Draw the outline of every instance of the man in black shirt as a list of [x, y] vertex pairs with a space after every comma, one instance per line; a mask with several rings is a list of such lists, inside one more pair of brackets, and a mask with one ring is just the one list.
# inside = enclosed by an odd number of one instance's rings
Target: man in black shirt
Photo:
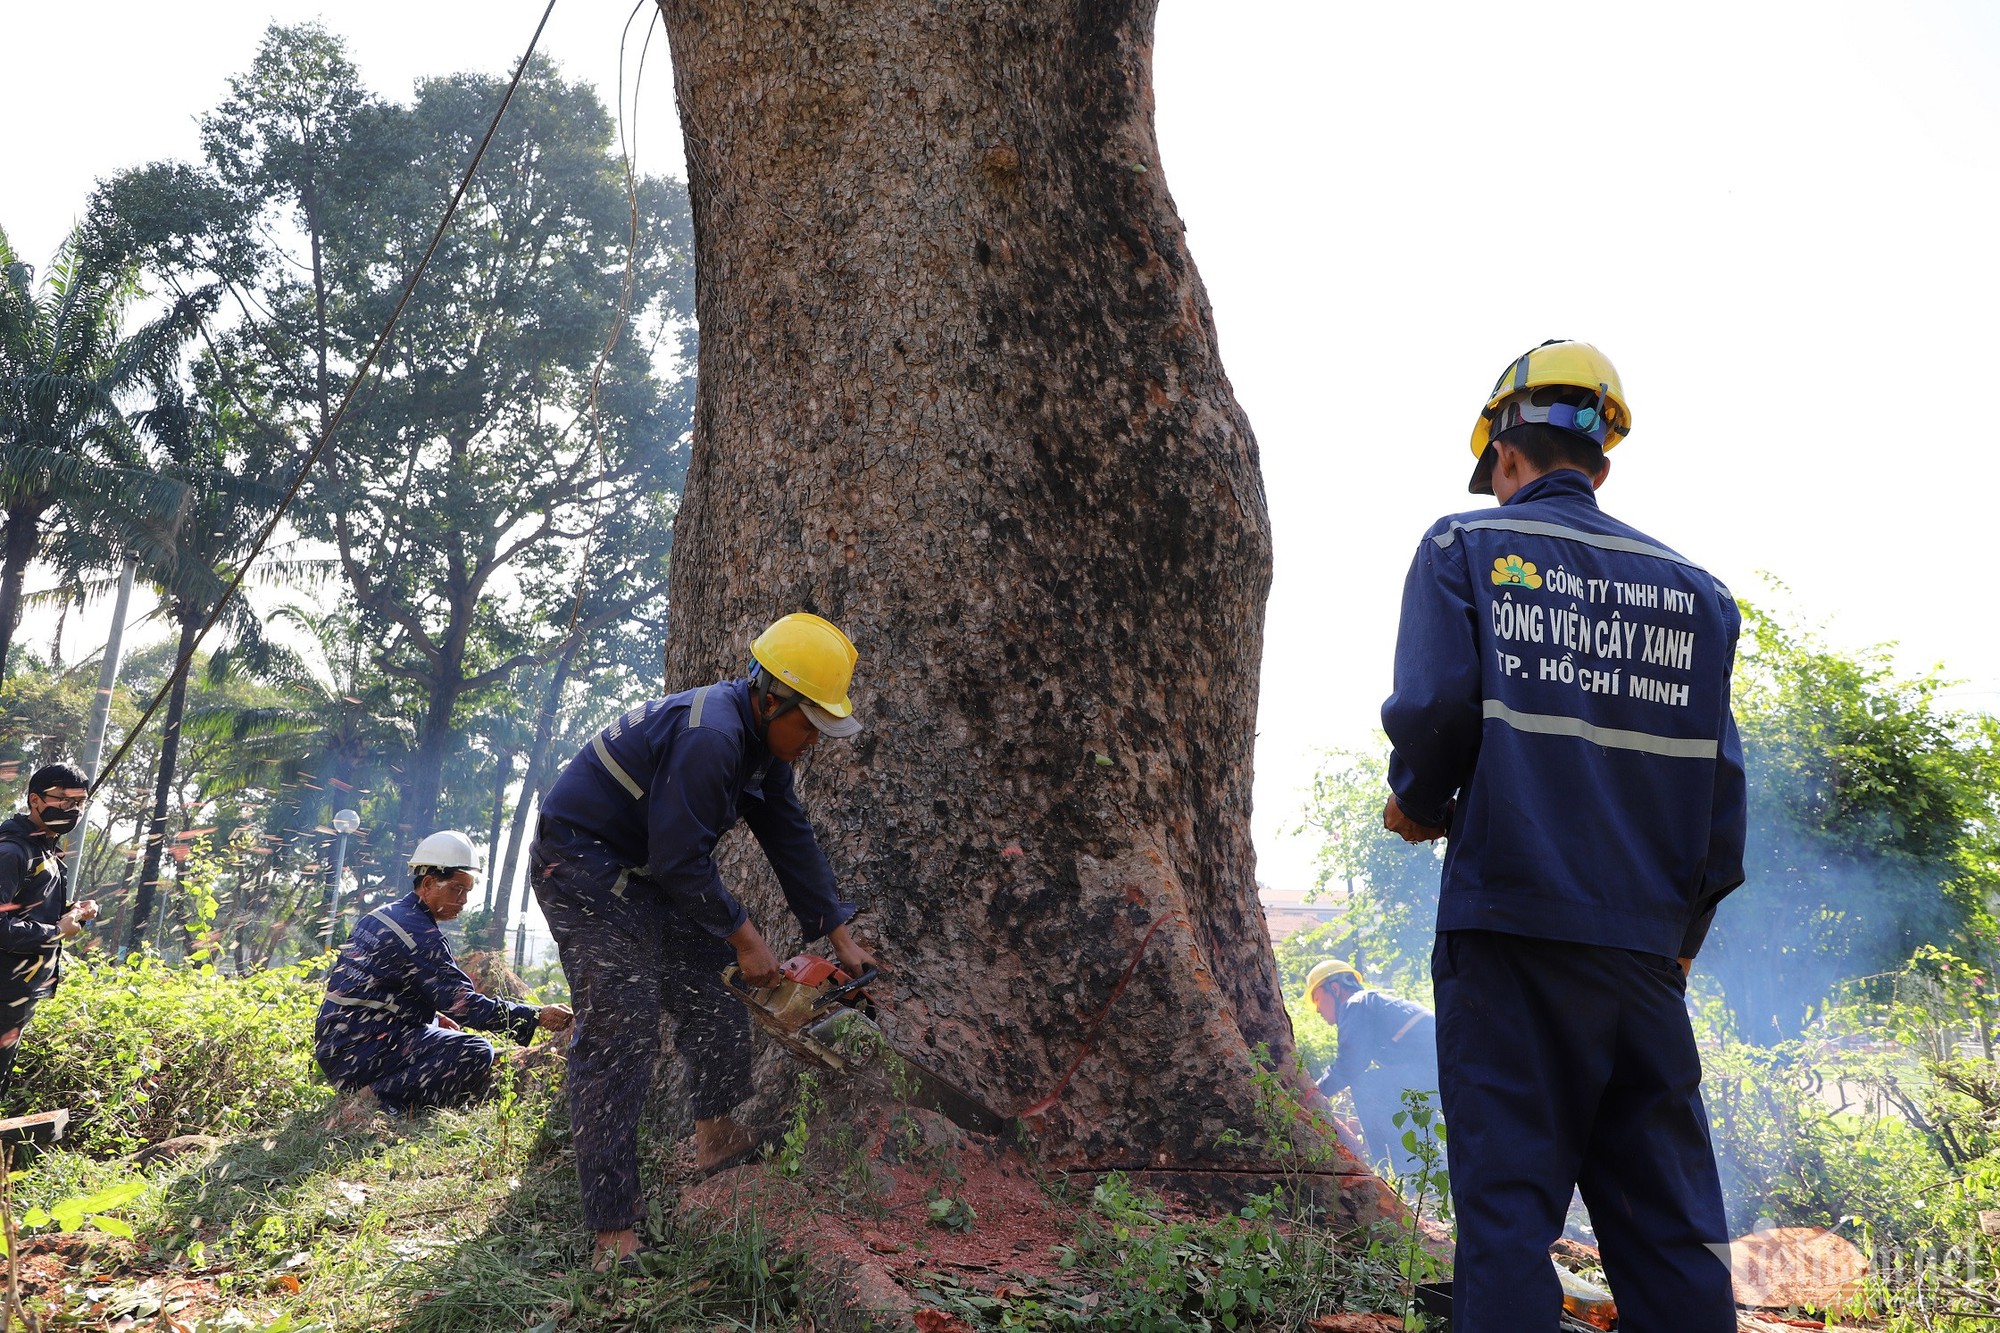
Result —
[[0, 1098], [8, 1091], [21, 1036], [38, 1002], [54, 992], [60, 966], [61, 944], [99, 914], [94, 899], [69, 906], [62, 839], [74, 828], [88, 793], [88, 780], [67, 765], [50, 765], [37, 770], [30, 778], [26, 812], [0, 823]]

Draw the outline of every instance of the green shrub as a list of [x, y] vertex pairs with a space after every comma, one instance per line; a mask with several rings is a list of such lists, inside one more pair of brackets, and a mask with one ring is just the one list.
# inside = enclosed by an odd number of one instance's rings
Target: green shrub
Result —
[[135, 956], [123, 964], [73, 961], [55, 995], [39, 1006], [24, 1040], [15, 1086], [16, 1110], [31, 1112], [66, 1107], [72, 1114], [66, 1146], [89, 1153], [117, 1153], [186, 1133], [226, 1134], [263, 1126], [327, 1096], [312, 1059], [312, 1027], [323, 989], [323, 964], [311, 962], [230, 979], [196, 958], [189, 966], [170, 966], [151, 956]]

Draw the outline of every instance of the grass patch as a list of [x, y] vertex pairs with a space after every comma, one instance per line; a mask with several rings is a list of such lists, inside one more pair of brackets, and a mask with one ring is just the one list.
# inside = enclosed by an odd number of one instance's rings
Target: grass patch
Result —
[[789, 1328], [798, 1303], [796, 1271], [749, 1222], [705, 1234], [680, 1233], [656, 1219], [671, 1217], [671, 1201], [655, 1201], [652, 1241], [660, 1250], [638, 1277], [613, 1280], [587, 1272], [590, 1237], [579, 1228], [580, 1204], [561, 1097], [544, 1081], [480, 1106], [397, 1123], [380, 1135], [326, 1133], [320, 1105], [263, 1135], [232, 1141], [206, 1159], [143, 1169], [70, 1151], [46, 1153], [14, 1182], [20, 1212], [133, 1179], [146, 1190], [118, 1214], [136, 1233], [132, 1242], [84, 1229], [65, 1239], [33, 1233], [22, 1241], [28, 1265], [59, 1243], [64, 1275], [28, 1302], [50, 1327], [76, 1327], [117, 1310], [156, 1311], [163, 1300], [175, 1323], [188, 1330], [407, 1330], [446, 1333], [615, 1327], [636, 1330]]

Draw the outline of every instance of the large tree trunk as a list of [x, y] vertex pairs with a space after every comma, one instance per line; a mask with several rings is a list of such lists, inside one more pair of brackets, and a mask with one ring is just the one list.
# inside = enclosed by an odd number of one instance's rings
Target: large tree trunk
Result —
[[[820, 747], [801, 776], [802, 795], [849, 890], [873, 909], [858, 924], [900, 968], [892, 1024], [899, 1041], [1007, 1115], [1031, 1110], [1082, 1065], [1035, 1126], [1051, 1161], [1100, 1167], [1193, 1168], [1247, 1164], [1223, 1132], [1256, 1130], [1253, 1047], [1288, 1063], [1292, 1039], [1258, 902], [1249, 829], [1252, 745], [1271, 543], [1255, 443], [1223, 372], [1210, 311], [1157, 159], [1150, 87], [1152, 2], [1012, 0], [916, 8], [883, 0], [793, 0], [783, 5], [665, 0], [693, 197], [701, 339], [693, 462], [677, 532], [668, 680], [675, 689], [741, 671], [751, 634], [776, 614], [805, 607], [833, 617], [857, 641], [863, 737]], [[783, 956], [788, 929], [767, 871], [747, 840], [735, 843], [724, 867]]]

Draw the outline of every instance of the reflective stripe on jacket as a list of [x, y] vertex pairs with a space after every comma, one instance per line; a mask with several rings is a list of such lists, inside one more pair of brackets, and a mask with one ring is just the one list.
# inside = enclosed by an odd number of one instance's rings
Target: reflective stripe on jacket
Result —
[[447, 940], [415, 892], [368, 913], [357, 922], [329, 973], [327, 993], [315, 1022], [316, 1053], [325, 1067], [344, 1075], [375, 1064], [407, 1036], [429, 1028], [438, 1014], [447, 1015], [466, 1028], [507, 1032], [524, 1045], [532, 1038], [540, 1012], [535, 1006], [487, 997], [455, 963]]
[[1746, 796], [1741, 752], [1728, 695], [1741, 616], [1728, 589], [1692, 562], [1602, 512], [1584, 475], [1564, 469], [1533, 481], [1502, 507], [1446, 517], [1422, 539], [1405, 584], [1392, 694], [1382, 707], [1383, 725], [1394, 747], [1389, 782], [1410, 818], [1450, 829], [1437, 916], [1439, 930], [1482, 929], [1680, 957], [1697, 952], [1720, 899], [1743, 881]]
[[839, 898], [836, 879], [797, 797], [792, 766], [773, 757], [752, 724], [748, 682], [735, 679], [637, 705], [591, 739], [568, 764], [543, 801], [542, 813], [597, 841], [666, 895], [680, 911], [720, 938], [742, 925], [748, 914], [722, 883], [713, 858], [717, 841], [741, 818], [762, 846], [808, 943], [849, 920], [857, 909]]

